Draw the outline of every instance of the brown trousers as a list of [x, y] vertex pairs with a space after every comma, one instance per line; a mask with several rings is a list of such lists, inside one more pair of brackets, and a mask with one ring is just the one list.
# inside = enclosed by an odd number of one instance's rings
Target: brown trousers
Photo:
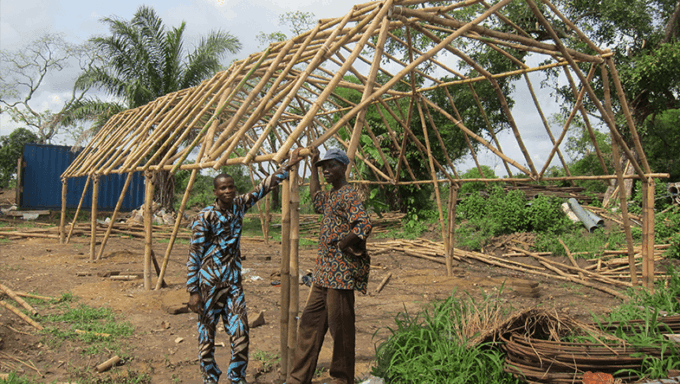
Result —
[[317, 365], [318, 358], [324, 339], [325, 333], [329, 329], [333, 340], [332, 358], [329, 372], [334, 384], [354, 384], [355, 356], [355, 318], [354, 303], [355, 299], [353, 290], [341, 290], [318, 287], [314, 284], [309, 299], [300, 319], [298, 337], [289, 384], [311, 384]]

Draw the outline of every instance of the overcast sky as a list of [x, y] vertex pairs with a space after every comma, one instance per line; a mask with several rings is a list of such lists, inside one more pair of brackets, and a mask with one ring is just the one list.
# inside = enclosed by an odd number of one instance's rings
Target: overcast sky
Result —
[[[270, 33], [280, 30], [291, 36], [290, 30], [278, 25], [278, 15], [288, 12], [299, 11], [314, 13], [317, 19], [344, 16], [353, 6], [367, 1], [298, 0], [294, 2], [287, 0], [153, 0], [144, 2], [125, 0], [103, 2], [67, 0], [56, 1], [22, 0], [0, 0], [0, 49], [10, 51], [21, 47], [45, 33], [63, 33], [70, 43], [80, 43], [95, 35], [105, 35], [109, 32], [99, 20], [103, 17], [117, 16], [129, 20], [141, 4], [153, 7], [168, 27], [179, 25], [183, 21], [187, 22], [185, 34], [187, 48], [211, 30], [223, 29], [239, 38], [244, 48], [237, 55], [225, 58], [225, 64], [261, 50], [256, 39], [258, 32]], [[513, 113], [536, 165], [540, 169], [552, 147], [525, 87], [519, 86], [515, 98], [518, 102]], [[64, 71], [50, 77], [35, 99], [37, 108], [58, 110], [67, 96], [78, 73], [73, 69]], [[511, 133], [501, 135], [503, 150], [524, 166], [525, 162]], [[494, 154], [479, 153], [480, 160], [503, 174], [501, 161]], [[0, 135], [7, 135], [18, 126], [3, 114], [0, 118]], [[557, 107], [548, 107], [543, 111], [548, 115], [556, 111]], [[60, 137], [53, 144], [65, 144], [68, 140]], [[540, 92], [539, 81], [537, 77], [534, 81], [534, 87]], [[552, 127], [557, 136], [562, 127]], [[543, 92], [545, 100], [549, 104], [547, 93]]]

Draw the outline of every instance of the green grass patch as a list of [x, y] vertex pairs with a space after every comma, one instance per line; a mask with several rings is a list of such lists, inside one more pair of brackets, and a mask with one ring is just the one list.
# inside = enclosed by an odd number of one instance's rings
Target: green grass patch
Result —
[[462, 299], [456, 297], [455, 292], [447, 300], [431, 302], [423, 312], [413, 316], [406, 312], [400, 313], [395, 317], [396, 329], [388, 328], [391, 334], [390, 339], [376, 346], [376, 364], [371, 373], [382, 378], [388, 383], [440, 383], [445, 384], [466, 383], [518, 383], [522, 382], [503, 370], [503, 354], [497, 349], [493, 349], [487, 344], [467, 345], [493, 320], [503, 316], [506, 312], [501, 308], [497, 297], [486, 296], [482, 302], [477, 302], [468, 295]]
[[[120, 321], [110, 308], [95, 308], [80, 304], [73, 308], [68, 301], [60, 304], [60, 313], [47, 315], [42, 318], [43, 323], [47, 323], [43, 332], [53, 337], [45, 339], [46, 343], [57, 346], [65, 340], [77, 340], [83, 342], [86, 346], [82, 350], [82, 354], [95, 354], [106, 351], [116, 351], [121, 355], [125, 355], [120, 340], [130, 336], [134, 330], [131, 324], [125, 321]], [[84, 332], [78, 334], [76, 330]], [[110, 336], [101, 336], [106, 333]]]
[[604, 250], [611, 250], [620, 249], [626, 246], [625, 233], [617, 229], [608, 230], [600, 229], [590, 233], [584, 228], [573, 228], [573, 231], [564, 232], [558, 235], [543, 233], [538, 233], [534, 245], [536, 251], [541, 252], [551, 252], [557, 256], [566, 256], [566, 252], [563, 246], [559, 242], [559, 238], [563, 241], [575, 258], [581, 258], [590, 259], [600, 257]]

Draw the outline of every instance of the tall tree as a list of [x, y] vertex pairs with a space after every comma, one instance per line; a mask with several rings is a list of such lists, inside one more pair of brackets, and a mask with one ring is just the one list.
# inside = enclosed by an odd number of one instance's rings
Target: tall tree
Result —
[[[616, 54], [615, 59], [626, 97], [646, 154], [653, 171], [671, 173], [671, 180], [680, 180], [680, 162], [677, 158], [677, 147], [680, 134], [680, 48], [678, 19], [680, 15], [680, 0], [619, 0], [589, 1], [585, 0], [569, 1], [559, 1], [559, 6], [566, 15], [599, 46], [610, 47]], [[617, 125], [631, 145], [632, 140], [626, 124], [622, 118], [620, 105], [616, 103], [614, 107], [618, 116]], [[570, 89], [562, 88], [557, 90], [559, 96], [573, 105], [573, 96]]]
[[39, 142], [39, 137], [32, 132], [24, 128], [17, 128], [7, 136], [0, 136], [0, 188], [6, 188], [16, 172], [18, 159], [21, 157], [24, 144]]
[[[111, 36], [91, 38], [91, 42], [101, 49], [104, 56], [108, 58], [105, 64], [84, 72], [77, 81], [78, 88], [95, 87], [114, 97], [117, 101], [109, 102], [96, 98], [85, 99], [69, 117], [73, 119], [88, 119], [96, 121], [94, 128], [99, 128], [114, 114], [125, 109], [134, 108], [144, 105], [165, 94], [198, 85], [202, 81], [214, 75], [221, 67], [220, 60], [228, 53], [235, 54], [242, 48], [238, 38], [225, 31], [212, 31], [199, 42], [190, 53], [184, 48], [184, 34], [186, 25], [183, 21], [178, 27], [166, 28], [162, 20], [152, 8], [141, 5], [130, 21], [114, 17], [108, 17], [101, 20], [109, 29]], [[156, 200], [161, 206], [172, 209], [174, 194], [174, 180], [168, 172], [161, 172], [157, 181]]]
[[53, 138], [62, 131], [65, 125], [61, 123], [60, 117], [82, 100], [89, 87], [85, 86], [72, 89], [69, 96], [65, 99], [59, 111], [43, 110], [39, 107], [41, 101], [36, 99], [44, 89], [47, 81], [58, 74], [63, 77], [66, 70], [70, 67], [78, 66], [80, 71], [87, 70], [93, 66], [99, 58], [97, 50], [89, 43], [79, 45], [70, 43], [60, 34], [46, 33], [22, 48], [12, 51], [0, 50], [0, 113], [7, 113], [13, 121], [24, 126], [37, 135], [39, 144], [50, 143]]

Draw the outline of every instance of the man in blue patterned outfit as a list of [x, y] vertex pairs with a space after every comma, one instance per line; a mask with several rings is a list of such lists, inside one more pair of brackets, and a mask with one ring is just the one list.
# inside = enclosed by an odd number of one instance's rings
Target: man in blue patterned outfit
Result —
[[317, 171], [312, 172], [310, 179], [310, 191], [315, 212], [323, 214], [319, 240], [318, 255], [312, 279], [313, 283], [308, 301], [300, 319], [298, 341], [295, 352], [289, 384], [310, 384], [314, 375], [325, 334], [329, 329], [333, 340], [332, 358], [329, 372], [333, 384], [354, 384], [355, 356], [355, 325], [354, 290], [366, 293], [367, 284], [370, 267], [370, 259], [366, 251], [366, 240], [372, 228], [369, 217], [357, 192], [345, 179], [345, 172], [350, 160], [342, 150], [331, 149], [326, 152], [323, 159], [319, 160], [319, 152], [314, 148], [312, 160], [316, 167], [321, 167], [326, 181], [332, 185], [332, 189], [328, 191], [321, 191]]
[[299, 149], [293, 152], [289, 164], [266, 178], [251, 192], [238, 196], [233, 178], [227, 174], [219, 174], [214, 180], [215, 203], [201, 210], [192, 225], [192, 236], [189, 256], [187, 264], [188, 270], [187, 290], [190, 294], [189, 306], [192, 311], [199, 314], [198, 326], [199, 354], [201, 372], [204, 383], [218, 383], [221, 373], [214, 359], [214, 341], [216, 326], [221, 316], [230, 337], [231, 351], [231, 359], [228, 371], [228, 377], [232, 384], [244, 384], [248, 359], [249, 332], [245, 299], [242, 285], [240, 241], [243, 217], [246, 211], [288, 176], [288, 168], [300, 162]]

